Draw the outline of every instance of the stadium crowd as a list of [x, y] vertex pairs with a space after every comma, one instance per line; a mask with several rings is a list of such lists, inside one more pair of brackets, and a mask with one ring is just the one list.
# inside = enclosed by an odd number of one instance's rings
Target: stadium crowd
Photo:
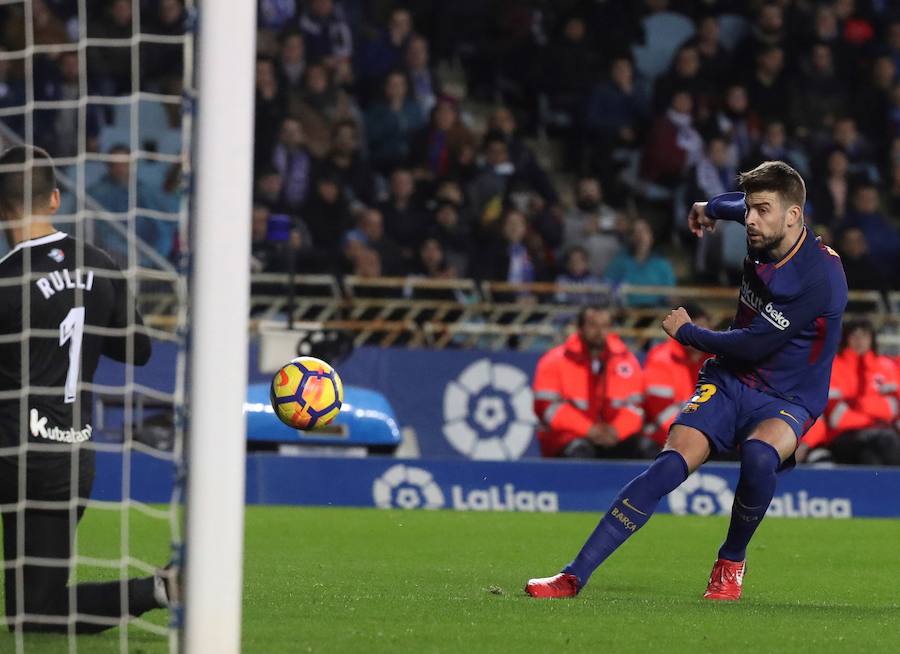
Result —
[[[740, 229], [729, 226], [699, 245], [685, 233], [688, 202], [735, 188], [735, 173], [766, 159], [785, 159], [808, 180], [808, 219], [818, 233], [842, 253], [852, 289], [900, 289], [900, 85], [900, 14], [885, 0], [808, 1], [652, 0], [629, 2], [469, 0], [404, 3], [387, 0], [259, 0], [253, 236], [255, 270], [462, 277], [509, 281], [624, 282], [660, 285], [734, 281], [739, 275], [744, 245]], [[33, 0], [33, 42], [40, 45], [73, 43], [73, 49], [34, 56], [32, 92], [36, 101], [132, 93], [132, 57], [137, 57], [141, 91], [179, 94], [183, 59], [178, 42], [88, 46], [82, 63], [73, 39], [85, 28], [89, 37], [128, 39], [137, 25], [143, 34], [178, 36], [192, 23], [181, 0], [97, 0], [79, 17], [77, 0]], [[34, 140], [57, 157], [77, 152], [81, 119], [76, 108], [34, 111]], [[113, 104], [88, 103], [83, 118], [86, 149], [124, 154], [129, 146], [100, 138], [115, 118]], [[165, 210], [178, 204], [177, 170], [150, 178], [138, 175], [138, 207]], [[88, 190], [109, 211], [127, 208], [128, 165], [110, 162], [108, 173]], [[19, 61], [0, 62], [0, 108], [23, 106], [29, 85]], [[0, 7], [0, 46], [10, 53], [25, 47], [24, 7], [14, 3]], [[178, 249], [173, 231], [147, 218], [137, 232], [166, 258]], [[20, 134], [26, 128], [23, 114], [10, 113], [3, 120]], [[630, 299], [639, 306], [663, 303], [661, 295]], [[178, 126], [178, 112], [168, 108], [170, 126]]]

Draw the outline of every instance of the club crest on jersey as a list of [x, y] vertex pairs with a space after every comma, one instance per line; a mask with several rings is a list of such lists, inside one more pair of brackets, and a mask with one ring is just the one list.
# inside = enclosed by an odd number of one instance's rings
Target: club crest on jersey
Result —
[[58, 263], [62, 262], [65, 258], [65, 254], [61, 249], [57, 248], [53, 248], [48, 254], [49, 257]]

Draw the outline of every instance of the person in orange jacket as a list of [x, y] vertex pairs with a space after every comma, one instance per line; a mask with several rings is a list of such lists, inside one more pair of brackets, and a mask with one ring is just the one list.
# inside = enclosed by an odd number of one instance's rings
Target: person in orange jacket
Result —
[[[682, 406], [694, 393], [699, 373], [703, 364], [711, 355], [691, 347], [683, 345], [674, 339], [667, 339], [649, 350], [644, 367], [644, 401], [645, 419], [644, 434], [652, 439], [661, 447], [665, 444], [670, 426], [681, 411]], [[687, 305], [686, 309], [696, 325], [707, 329], [711, 327], [709, 317], [701, 307], [696, 305]]]
[[644, 416], [642, 405], [643, 378], [639, 363], [618, 335], [612, 332], [612, 313], [608, 308], [598, 305], [583, 307], [577, 315], [577, 330], [563, 343], [544, 354], [538, 362], [533, 382], [535, 413], [540, 423], [537, 434], [544, 457], [602, 458], [648, 458], [658, 452], [659, 446], [641, 434]]
[[801, 443], [802, 452], [798, 451], [798, 459], [816, 460], [822, 458], [821, 448], [827, 448], [833, 460], [839, 463], [850, 463], [900, 465], [900, 436], [897, 431], [900, 418], [900, 374], [895, 363], [889, 357], [878, 354], [874, 326], [866, 319], [846, 322], [841, 348], [833, 363], [829, 392], [829, 402], [821, 425], [807, 433]]

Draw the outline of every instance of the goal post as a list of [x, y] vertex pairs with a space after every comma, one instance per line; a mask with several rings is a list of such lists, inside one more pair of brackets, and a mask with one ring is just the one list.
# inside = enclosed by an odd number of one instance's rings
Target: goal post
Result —
[[225, 654], [240, 652], [243, 551], [243, 516], [245, 493], [245, 422], [243, 412], [247, 385], [250, 226], [251, 206], [256, 17], [256, 0], [203, 0], [198, 7], [197, 73], [198, 77], [195, 135], [193, 219], [190, 303], [189, 432], [187, 447], [186, 549], [183, 646], [188, 654], [206, 652]]

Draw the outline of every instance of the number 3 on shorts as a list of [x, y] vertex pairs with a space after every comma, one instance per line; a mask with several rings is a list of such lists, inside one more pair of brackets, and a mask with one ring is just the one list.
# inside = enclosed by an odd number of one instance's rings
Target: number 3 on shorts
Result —
[[701, 403], [707, 402], [717, 391], [717, 388], [714, 384], [707, 383], [700, 385], [699, 390], [691, 399], [690, 402]]

